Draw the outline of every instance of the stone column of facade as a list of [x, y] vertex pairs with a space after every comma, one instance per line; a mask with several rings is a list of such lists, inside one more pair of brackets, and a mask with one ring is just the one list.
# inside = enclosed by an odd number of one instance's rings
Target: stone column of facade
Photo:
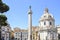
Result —
[[32, 13], [31, 6], [29, 7], [28, 16], [28, 40], [32, 40]]

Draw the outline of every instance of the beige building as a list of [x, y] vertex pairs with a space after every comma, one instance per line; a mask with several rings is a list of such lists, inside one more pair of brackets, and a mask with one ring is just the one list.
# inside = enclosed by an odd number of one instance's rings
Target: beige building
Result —
[[14, 28], [14, 40], [27, 40], [28, 38], [28, 31], [23, 29], [17, 28], [18, 27]]
[[[21, 35], [24, 35], [24, 37], [22, 38], [22, 40], [27, 40], [28, 39], [28, 30], [22, 29], [16, 27], [16, 28], [14, 28], [14, 31], [12, 31], [12, 35], [14, 38], [17, 38], [17, 40], [19, 40], [20, 39], [21, 40]], [[39, 26], [32, 26], [32, 40], [40, 40], [40, 36], [39, 36]], [[58, 39], [60, 39], [60, 26], [57, 26], [57, 37], [58, 37]], [[15, 33], [17, 33], [17, 35], [16, 36], [18, 36], [20, 34], [19, 39], [17, 37], [15, 37]], [[21, 33], [22, 32], [22, 34]], [[20, 33], [18, 34], [18, 33]], [[25, 37], [25, 38], [24, 38]]]
[[14, 32], [15, 31], [11, 30], [10, 35], [10, 40], [14, 40]]
[[[18, 28], [19, 27], [14, 28], [13, 32], [12, 30], [11, 32], [11, 36], [13, 40], [14, 37], [14, 40], [28, 40], [28, 28], [27, 30]], [[32, 26], [32, 40], [38, 40], [39, 36], [38, 38], [38, 26]]]
[[39, 36], [38, 35], [38, 26], [32, 26], [32, 40], [38, 40]]

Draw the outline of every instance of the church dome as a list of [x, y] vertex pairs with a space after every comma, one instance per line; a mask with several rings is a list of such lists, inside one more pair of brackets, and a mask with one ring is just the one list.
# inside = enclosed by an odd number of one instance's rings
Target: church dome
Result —
[[40, 21], [47, 20], [53, 20], [54, 22], [54, 18], [53, 15], [48, 12], [48, 8], [45, 8], [44, 12], [45, 13], [41, 16]]

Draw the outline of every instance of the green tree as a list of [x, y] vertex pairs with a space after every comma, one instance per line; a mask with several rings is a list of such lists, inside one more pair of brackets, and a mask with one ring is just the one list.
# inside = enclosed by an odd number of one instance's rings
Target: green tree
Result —
[[7, 22], [5, 21], [7, 21], [7, 17], [1, 13], [7, 12], [9, 10], [9, 6], [2, 2], [2, 0], [0, 0], [0, 40], [2, 40], [1, 37], [1, 27], [3, 26], [7, 26]]
[[9, 10], [9, 6], [8, 6], [0, 0], [0, 13], [3, 13], [8, 11]]

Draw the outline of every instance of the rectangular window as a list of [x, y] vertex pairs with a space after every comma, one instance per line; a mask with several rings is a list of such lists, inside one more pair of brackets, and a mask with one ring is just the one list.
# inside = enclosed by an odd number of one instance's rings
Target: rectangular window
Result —
[[46, 22], [44, 22], [44, 25], [46, 25]]
[[51, 25], [52, 25], [51, 21], [50, 24]]

